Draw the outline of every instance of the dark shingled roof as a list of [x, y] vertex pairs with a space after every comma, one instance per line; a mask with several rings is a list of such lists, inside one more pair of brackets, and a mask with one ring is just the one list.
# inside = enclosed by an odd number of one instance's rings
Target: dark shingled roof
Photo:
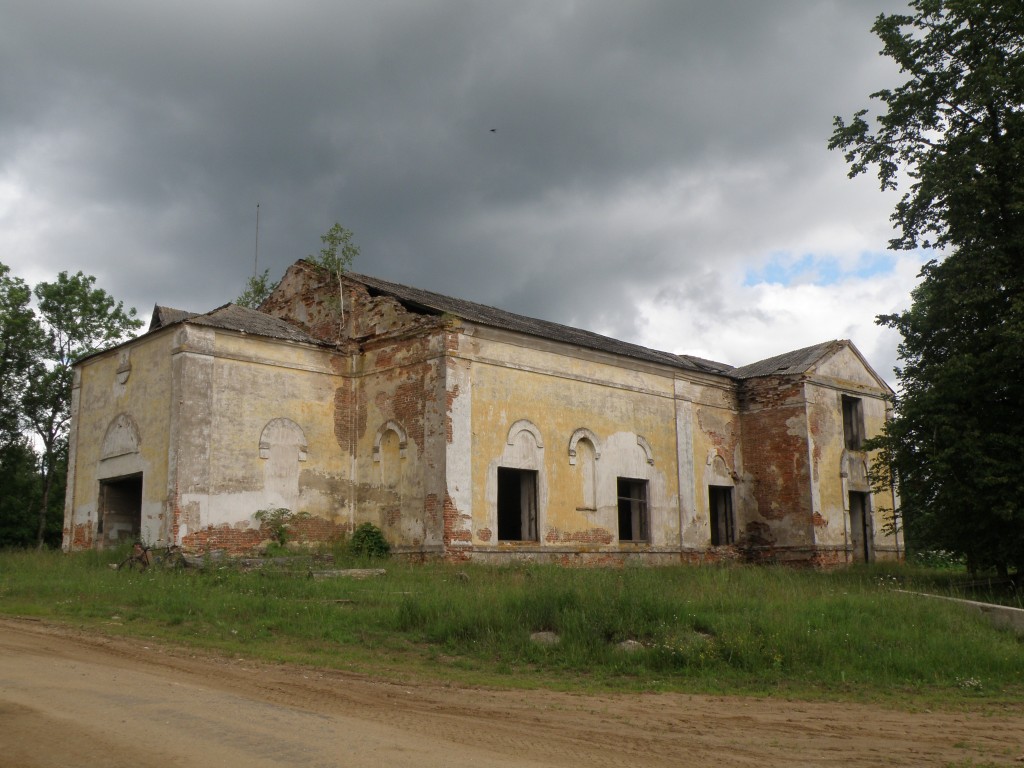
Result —
[[229, 303], [204, 314], [200, 314], [157, 305], [154, 310], [150, 331], [182, 322], [240, 332], [263, 337], [320, 345], [324, 343], [292, 325], [284, 321], [260, 311]]
[[721, 364], [651, 349], [587, 331], [543, 320], [528, 317], [503, 310], [364, 275], [348, 272], [345, 277], [363, 285], [373, 292], [391, 296], [409, 307], [437, 314], [447, 313], [475, 323], [526, 334], [604, 352], [689, 370], [719, 373], [728, 367]]
[[148, 331], [153, 331], [158, 329], [195, 316], [197, 313], [187, 311], [159, 305], [155, 305]]
[[[488, 306], [356, 273], [345, 272], [346, 279], [364, 286], [374, 295], [389, 295], [410, 309], [431, 314], [450, 314], [471, 322], [617, 355], [683, 369], [725, 376], [737, 380], [773, 375], [797, 375], [805, 373], [827, 354], [848, 343], [834, 340], [797, 350], [739, 367], [690, 355], [680, 355], [648, 348], [569, 326], [525, 316]], [[181, 321], [259, 336], [319, 345], [330, 345], [281, 320], [262, 312], [233, 304], [227, 304], [204, 314], [199, 314], [156, 305], [150, 327], [152, 331]]]
[[260, 311], [229, 303], [202, 315], [195, 315], [186, 319], [189, 323], [245, 333], [258, 336], [318, 345], [326, 344], [289, 323]]
[[744, 366], [732, 369], [727, 373], [730, 377], [741, 380], [763, 376], [804, 374], [809, 370], [825, 355], [846, 344], [842, 341], [833, 340], [779, 355]]
[[730, 375], [734, 367], [728, 364], [710, 360], [690, 355], [679, 355], [689, 361], [702, 370], [713, 373]]

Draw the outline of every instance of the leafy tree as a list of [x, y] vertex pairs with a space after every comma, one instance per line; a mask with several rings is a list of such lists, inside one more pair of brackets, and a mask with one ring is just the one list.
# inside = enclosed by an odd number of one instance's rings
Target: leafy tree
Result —
[[318, 256], [310, 255], [307, 260], [327, 270], [335, 277], [338, 287], [338, 307], [341, 327], [344, 325], [344, 307], [342, 275], [349, 270], [355, 258], [360, 252], [358, 247], [352, 242], [353, 232], [343, 227], [337, 221], [321, 238], [323, 245]]
[[971, 566], [1024, 571], [1024, 485], [1020, 470], [1024, 454], [1024, 14], [1020, 2], [994, 3], [983, 0], [912, 0], [907, 14], [879, 15], [872, 29], [883, 42], [882, 54], [896, 61], [907, 78], [900, 87], [871, 94], [884, 107], [870, 124], [863, 109], [848, 122], [836, 116], [829, 148], [844, 150], [851, 177], [876, 168], [882, 189], [906, 189], [891, 216], [899, 234], [889, 243], [893, 249], [938, 248], [944, 256], [925, 265], [909, 311], [877, 319], [902, 333], [898, 376], [901, 387], [893, 418], [872, 445], [887, 463], [879, 479], [897, 482], [908, 544], [919, 549], [943, 548], [965, 555]]
[[36, 541], [36, 515], [32, 500], [40, 498], [36, 455], [24, 434], [26, 424], [23, 399], [32, 384], [31, 375], [36, 358], [45, 338], [30, 304], [32, 293], [25, 281], [11, 275], [9, 267], [0, 263], [0, 544], [21, 545]]
[[278, 285], [280, 281], [271, 281], [269, 275], [269, 268], [259, 275], [253, 275], [247, 282], [246, 287], [242, 294], [235, 300], [235, 304], [256, 310]]
[[[0, 450], [0, 546], [29, 546], [37, 543], [38, 529], [38, 513], [34, 501], [40, 498], [41, 485], [36, 454], [25, 441], [9, 444]], [[46, 539], [59, 542], [60, 529], [53, 530], [53, 526], [47, 526]]]
[[10, 268], [0, 262], [0, 449], [21, 441], [23, 424], [22, 396], [29, 388], [29, 375], [37, 352], [43, 343], [43, 335], [30, 304], [32, 291], [21, 279], [10, 275]]
[[67, 456], [67, 429], [69, 420], [73, 361], [85, 355], [128, 339], [142, 324], [133, 308], [127, 310], [103, 290], [94, 287], [95, 277], [78, 272], [70, 277], [65, 270], [54, 283], [42, 282], [34, 288], [39, 316], [45, 336], [43, 345], [37, 354], [31, 374], [32, 383], [23, 400], [25, 415], [42, 449], [41, 464], [42, 491], [38, 511], [37, 545], [44, 544], [52, 491], [56, 486]]
[[343, 227], [337, 221], [321, 238], [323, 245], [318, 256], [308, 256], [310, 261], [328, 270], [333, 274], [340, 275], [349, 270], [355, 258], [360, 252], [358, 247], [352, 242], [353, 232]]

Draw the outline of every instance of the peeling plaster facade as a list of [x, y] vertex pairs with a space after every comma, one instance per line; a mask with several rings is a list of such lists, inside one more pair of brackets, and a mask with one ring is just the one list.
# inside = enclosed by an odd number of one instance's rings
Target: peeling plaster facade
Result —
[[200, 316], [157, 307], [149, 333], [122, 346], [90, 356], [76, 364], [64, 537], [65, 550], [102, 547], [127, 539], [241, 553], [260, 548], [268, 537], [253, 516], [259, 509], [283, 507], [306, 514], [293, 531], [300, 540], [317, 543], [346, 535], [365, 520], [380, 526], [398, 553], [484, 561], [551, 560], [566, 563], [674, 562], [729, 558], [828, 564], [901, 557], [902, 541], [883, 532], [886, 511], [899, 507], [891, 493], [872, 494], [865, 474], [871, 458], [858, 446], [885, 423], [887, 388], [849, 341], [829, 342], [740, 368], [638, 347], [570, 328], [354, 274], [338, 282], [307, 261], [294, 264], [259, 312], [229, 305]]

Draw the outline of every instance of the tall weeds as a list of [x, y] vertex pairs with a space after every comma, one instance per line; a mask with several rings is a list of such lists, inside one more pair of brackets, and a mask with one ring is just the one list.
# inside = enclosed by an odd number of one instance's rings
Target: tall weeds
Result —
[[[310, 561], [296, 558], [292, 567], [245, 572], [226, 565], [178, 573], [153, 570], [137, 575], [110, 570], [107, 563], [116, 555], [0, 552], [0, 613], [46, 617], [115, 633], [154, 637], [265, 658], [396, 674], [430, 675], [499, 684], [607, 687], [843, 696], [946, 695], [994, 698], [1024, 694], [1024, 648], [1020, 639], [956, 605], [894, 590], [897, 580], [912, 587], [931, 578], [924, 570], [870, 568], [824, 573], [757, 567], [566, 569], [549, 566], [466, 567], [388, 563], [386, 576], [368, 580], [309, 578]], [[557, 644], [541, 644], [530, 638], [535, 632], [554, 632]]]

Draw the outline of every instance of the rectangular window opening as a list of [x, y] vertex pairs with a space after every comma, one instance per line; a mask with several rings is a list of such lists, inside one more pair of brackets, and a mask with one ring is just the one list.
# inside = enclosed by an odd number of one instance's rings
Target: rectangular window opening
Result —
[[498, 475], [497, 509], [498, 515], [498, 541], [538, 541], [537, 500], [537, 472], [532, 470], [522, 470], [499, 467], [497, 471]]
[[863, 412], [861, 399], [843, 395], [842, 402], [844, 434], [846, 447], [851, 450], [860, 450], [864, 441]]
[[735, 544], [735, 526], [732, 497], [733, 489], [727, 486], [709, 486], [709, 510], [711, 529], [711, 546], [718, 546]]
[[620, 541], [646, 542], [650, 540], [649, 527], [648, 492], [648, 481], [621, 477], [617, 479], [618, 511], [618, 532]]

